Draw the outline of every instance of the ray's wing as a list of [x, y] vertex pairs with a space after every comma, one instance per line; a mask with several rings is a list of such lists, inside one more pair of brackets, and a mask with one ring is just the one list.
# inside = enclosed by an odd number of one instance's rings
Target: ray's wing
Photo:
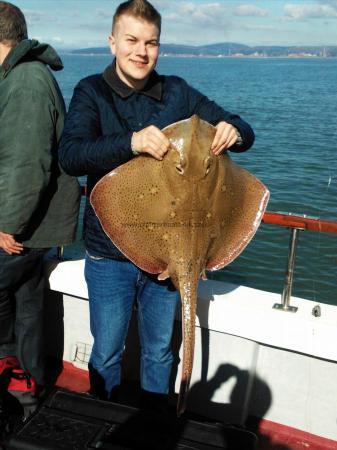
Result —
[[102, 178], [96, 185], [91, 194], [90, 200], [96, 214], [106, 234], [128, 259], [142, 269], [150, 273], [162, 273], [166, 268], [169, 261], [169, 249], [177, 244], [174, 231], [176, 223], [176, 218], [170, 217], [169, 213], [171, 204], [174, 200], [168, 188], [163, 171], [163, 162], [148, 156], [142, 155], [114, 170]]
[[218, 180], [218, 184], [213, 201], [213, 214], [217, 219], [213, 233], [213, 239], [207, 256], [206, 269], [211, 270], [217, 270], [227, 265], [231, 262], [243, 251], [255, 234], [259, 226], [266, 208], [269, 198], [269, 190], [254, 176], [234, 163], [228, 156], [224, 155]]

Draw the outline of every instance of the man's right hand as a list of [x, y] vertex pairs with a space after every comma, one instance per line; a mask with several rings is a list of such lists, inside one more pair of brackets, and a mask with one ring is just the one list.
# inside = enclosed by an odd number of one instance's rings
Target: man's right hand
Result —
[[22, 243], [20, 243], [15, 240], [13, 235], [5, 233], [0, 231], [0, 248], [4, 250], [6, 253], [11, 254], [20, 254], [24, 248]]
[[163, 134], [161, 130], [156, 127], [152, 125], [134, 133], [132, 137], [132, 148], [139, 153], [147, 153], [149, 154], [158, 160], [162, 160], [164, 156], [167, 152], [170, 146], [170, 142], [168, 138]]

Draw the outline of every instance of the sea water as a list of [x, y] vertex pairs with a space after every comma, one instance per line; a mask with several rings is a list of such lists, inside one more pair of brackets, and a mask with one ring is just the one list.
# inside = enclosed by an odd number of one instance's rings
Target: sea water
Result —
[[[235, 161], [258, 177], [269, 188], [271, 195], [268, 210], [286, 212], [328, 220], [337, 220], [337, 59], [323, 58], [298, 59], [248, 58], [197, 58], [163, 57], [159, 60], [158, 73], [182, 76], [192, 85], [227, 110], [237, 113], [253, 127], [257, 138], [254, 145], [248, 152], [231, 155]], [[252, 241], [240, 256], [226, 268], [213, 274], [213, 278], [235, 282], [240, 284], [281, 294], [284, 282], [290, 233], [288, 229], [262, 224]], [[337, 234], [301, 231], [299, 235], [293, 295], [320, 302], [337, 304]], [[83, 77], [100, 72], [112, 61], [110, 55], [61, 55], [66, 69], [56, 75], [67, 104], [70, 100], [76, 83]]]

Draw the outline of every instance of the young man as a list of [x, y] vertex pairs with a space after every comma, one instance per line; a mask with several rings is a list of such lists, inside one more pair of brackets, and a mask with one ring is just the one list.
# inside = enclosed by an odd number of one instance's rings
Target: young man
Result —
[[[169, 141], [160, 130], [170, 124], [196, 114], [216, 126], [217, 130], [212, 147], [214, 154], [219, 155], [223, 150], [244, 151], [252, 145], [254, 138], [252, 128], [237, 116], [225, 111], [179, 78], [160, 76], [154, 71], [158, 58], [161, 17], [148, 1], [134, 0], [119, 4], [113, 19], [112, 34], [109, 38], [110, 48], [116, 59], [101, 74], [82, 79], [75, 89], [71, 103], [60, 148], [60, 160], [65, 172], [78, 176], [88, 175], [88, 194], [103, 175], [141, 153], [146, 153], [159, 160], [164, 157], [169, 148]], [[141, 385], [144, 399], [167, 398], [173, 356], [170, 347], [175, 311], [179, 296], [169, 281], [158, 281], [156, 277], [143, 272], [126, 259], [105, 235], [88, 200], [84, 220], [84, 233], [87, 252], [85, 271], [89, 294], [91, 329], [94, 339], [94, 344], [89, 366], [92, 393], [101, 398], [112, 398], [120, 382], [120, 362], [134, 302], [138, 303], [138, 320], [141, 348]]]
[[12, 363], [17, 357], [22, 368], [33, 376], [41, 386], [46, 382], [42, 354], [43, 341], [42, 337], [43, 289], [42, 258], [49, 247], [70, 243], [74, 239], [80, 194], [77, 180], [63, 173], [57, 165], [57, 145], [62, 131], [65, 111], [63, 99], [56, 82], [48, 69], [47, 64], [56, 71], [63, 68], [61, 61], [53, 49], [46, 44], [40, 44], [36, 41], [27, 39], [27, 30], [24, 15], [15, 5], [0, 0], [0, 227], [0, 368]]

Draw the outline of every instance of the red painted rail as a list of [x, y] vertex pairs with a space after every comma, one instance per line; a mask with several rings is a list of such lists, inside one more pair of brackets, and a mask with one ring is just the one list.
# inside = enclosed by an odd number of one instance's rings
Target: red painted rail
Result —
[[311, 231], [333, 233], [337, 233], [337, 221], [330, 221], [313, 218], [306, 217], [283, 213], [271, 212], [267, 211], [264, 215], [262, 221], [263, 223], [276, 225], [289, 228], [294, 228]]

